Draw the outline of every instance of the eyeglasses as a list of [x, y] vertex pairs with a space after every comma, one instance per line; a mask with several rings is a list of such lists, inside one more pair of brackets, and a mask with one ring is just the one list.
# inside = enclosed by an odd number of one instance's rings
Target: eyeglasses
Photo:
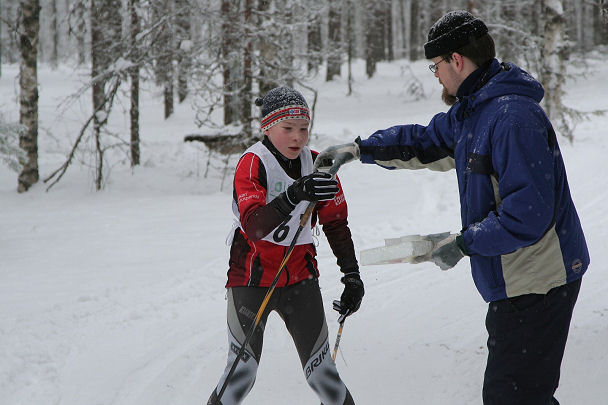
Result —
[[438, 65], [442, 62], [447, 60], [446, 58], [442, 58], [439, 62], [431, 64], [428, 67], [431, 72], [435, 74], [438, 69]]

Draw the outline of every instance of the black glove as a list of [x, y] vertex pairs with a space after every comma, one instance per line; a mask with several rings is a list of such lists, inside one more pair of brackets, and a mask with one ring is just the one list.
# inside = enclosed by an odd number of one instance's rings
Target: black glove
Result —
[[341, 281], [345, 286], [340, 301], [336, 300], [333, 303], [333, 309], [337, 311], [342, 315], [347, 316], [355, 312], [359, 309], [364, 293], [364, 285], [358, 272], [354, 273], [347, 273], [343, 278], [342, 276]]
[[319, 201], [332, 200], [338, 191], [337, 180], [333, 179], [331, 174], [323, 172], [315, 172], [297, 180], [288, 187], [286, 191], [286, 195], [290, 203], [296, 205], [303, 200], [308, 201]]

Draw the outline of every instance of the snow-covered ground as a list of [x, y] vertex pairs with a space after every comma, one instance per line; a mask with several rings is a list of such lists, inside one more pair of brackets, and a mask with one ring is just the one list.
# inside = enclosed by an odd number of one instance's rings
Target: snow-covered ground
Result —
[[[151, 87], [142, 105], [142, 166], [131, 170], [126, 163], [112, 166], [104, 191], [95, 192], [88, 153], [82, 156], [50, 193], [42, 182], [25, 194], [16, 194], [16, 174], [0, 166], [0, 405], [179, 405], [204, 403], [223, 370], [226, 356], [225, 281], [228, 253], [224, 238], [232, 225], [230, 175], [223, 180], [223, 163], [215, 157], [205, 179], [208, 154], [201, 145], [183, 143], [183, 136], [197, 131], [190, 106], [181, 105], [169, 120], [163, 121], [160, 91]], [[484, 322], [486, 306], [474, 286], [465, 260], [446, 273], [430, 264], [372, 266], [361, 268], [367, 291], [360, 311], [345, 322], [337, 365], [358, 404], [478, 404], [486, 355]], [[608, 116], [594, 117], [577, 125], [574, 145], [561, 141], [572, 193], [587, 236], [592, 262], [582, 286], [565, 355], [558, 397], [564, 404], [602, 405], [606, 400], [608, 373], [608, 224], [605, 206], [608, 195], [605, 161], [608, 150]], [[349, 204], [351, 228], [357, 250], [379, 246], [385, 238], [460, 229], [455, 175], [420, 171], [388, 171], [355, 163], [342, 167], [340, 174]], [[408, 122], [426, 123], [435, 112], [446, 109], [440, 99], [440, 87], [423, 61], [410, 65], [402, 61], [381, 65], [373, 80], [365, 80], [361, 62], [355, 66], [355, 93], [347, 98], [345, 80], [317, 84], [320, 90], [311, 145], [315, 150], [369, 135], [375, 129]], [[80, 103], [65, 105], [62, 100], [77, 89], [82, 72], [65, 67], [55, 71], [40, 67], [40, 165], [43, 178], [60, 165], [88, 112], [88, 95]], [[305, 380], [293, 345], [278, 316], [270, 315], [258, 378], [246, 404], [318, 404]], [[568, 81], [566, 105], [585, 111], [608, 108], [607, 58], [589, 59], [587, 67], [572, 70], [587, 75]], [[322, 290], [333, 344], [338, 325], [330, 304], [342, 291], [335, 259], [322, 235], [318, 247]], [[4, 65], [0, 82], [0, 108], [5, 119], [18, 121], [17, 66]], [[405, 91], [413, 73], [422, 82], [426, 98], [415, 102]], [[128, 120], [115, 116], [112, 129], [127, 134]]]

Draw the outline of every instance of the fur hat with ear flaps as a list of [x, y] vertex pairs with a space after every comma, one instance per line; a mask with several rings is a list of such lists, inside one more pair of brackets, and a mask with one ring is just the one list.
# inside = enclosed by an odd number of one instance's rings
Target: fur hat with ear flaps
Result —
[[471, 41], [488, 33], [488, 29], [484, 22], [468, 12], [463, 10], [449, 12], [441, 17], [431, 28], [428, 34], [428, 42], [424, 45], [425, 55], [426, 59], [431, 59], [435, 57], [445, 55], [455, 51], [471, 42]]
[[278, 87], [269, 91], [263, 98], [259, 98], [254, 101], [256, 105], [262, 107], [261, 131], [265, 131], [281, 121], [289, 119], [304, 119], [310, 122], [310, 115], [308, 106], [302, 94], [296, 90], [288, 87]]

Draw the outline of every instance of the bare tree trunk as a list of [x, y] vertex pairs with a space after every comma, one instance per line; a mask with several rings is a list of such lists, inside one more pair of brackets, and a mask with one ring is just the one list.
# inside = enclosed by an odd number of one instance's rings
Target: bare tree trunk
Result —
[[178, 95], [178, 102], [181, 103], [185, 100], [188, 94], [188, 78], [191, 66], [191, 59], [189, 51], [192, 43], [190, 15], [188, 1], [184, 0], [176, 0], [177, 11], [176, 14], [176, 27], [178, 31], [178, 56], [179, 54], [177, 70], [178, 69], [177, 75], [178, 87], [177, 91]]
[[20, 136], [19, 145], [26, 153], [25, 161], [20, 162], [23, 167], [18, 177], [18, 192], [25, 192], [39, 180], [38, 159], [38, 97], [37, 66], [39, 34], [39, 19], [40, 7], [39, 0], [21, 0], [22, 28], [20, 36], [21, 51], [20, 76], [20, 123], [28, 129]]
[[556, 130], [571, 141], [574, 139], [566, 121], [564, 107], [562, 103], [562, 97], [564, 92], [563, 87], [565, 80], [565, 62], [569, 57], [569, 51], [563, 25], [564, 25], [563, 4], [562, 0], [543, 0], [544, 30], [544, 39], [542, 51], [542, 68], [541, 81], [545, 90], [544, 107], [550, 119], [556, 127]]
[[307, 43], [308, 57], [307, 68], [309, 73], [313, 71], [318, 72], [319, 65], [322, 63], [321, 53], [322, 47], [321, 22], [321, 18], [319, 14], [315, 12], [308, 23], [307, 28]]
[[[258, 45], [260, 56], [262, 63], [260, 67], [260, 77], [258, 80], [259, 93], [262, 96], [275, 87], [275, 83], [271, 78], [276, 76], [266, 62], [270, 61], [273, 62], [276, 57], [276, 52], [274, 52], [274, 46], [270, 40], [270, 39], [262, 35], [259, 39]], [[267, 12], [269, 9], [271, 0], [259, 0], [257, 8], [261, 14]], [[259, 25], [261, 22], [261, 17], [258, 23]]]
[[385, 32], [384, 36], [386, 40], [385, 42], [386, 50], [386, 58], [389, 62], [394, 60], [393, 39], [393, 25], [392, 0], [387, 0], [386, 5], [385, 16], [385, 20], [386, 24], [385, 27]]
[[86, 11], [84, 5], [79, 2], [76, 7], [77, 7], [78, 21], [77, 27], [78, 31], [77, 39], [78, 47], [77, 45], [78, 53], [78, 62], [81, 66], [86, 63], [86, 53], [87, 55], [86, 46], [86, 14], [85, 16]]
[[[431, 23], [432, 24], [441, 18], [444, 14], [444, 13], [442, 9], [442, 1], [440, 0], [432, 0], [427, 3], [430, 5], [430, 11], [429, 15]], [[430, 26], [424, 28], [429, 29], [430, 29]]]
[[[516, 40], [510, 32], [503, 32], [498, 39], [500, 42], [501, 55], [503, 60], [508, 61], [516, 61], [519, 57], [515, 48], [514, 40]], [[510, 1], [502, 1], [500, 6], [500, 16], [506, 21], [520, 21], [517, 17], [517, 10], [521, 7], [521, 3], [516, 4]]]
[[583, 1], [583, 15], [584, 21], [583, 38], [583, 42], [582, 46], [583, 52], [587, 52], [591, 51], [593, 47], [595, 42], [593, 24], [595, 10], [594, 9], [595, 4], [593, 2]]
[[[0, 24], [0, 78], [2, 75], [2, 54], [3, 50], [2, 33], [3, 24]], [[2, 21], [3, 15], [2, 11], [3, 13], [2, 3], [0, 3], [0, 21]]]
[[602, 37], [601, 44], [608, 44], [608, 0], [600, 0], [599, 9], [600, 7], [600, 13], [599, 18], [601, 26], [601, 39]]
[[365, 16], [366, 21], [365, 26], [365, 41], [366, 73], [369, 79], [375, 74], [377, 62], [381, 60], [385, 59], [384, 34], [384, 27], [383, 22], [385, 15], [384, 6], [384, 2], [372, 2], [366, 3]]
[[234, 22], [232, 18], [232, 5], [230, 0], [222, 0], [221, 5], [221, 14], [223, 19], [222, 24], [222, 43], [223, 77], [224, 107], [224, 124], [229, 125], [238, 119], [236, 105], [238, 101], [234, 92], [234, 67], [232, 62], [232, 58], [234, 35]]
[[532, 7], [532, 31], [535, 36], [541, 36], [543, 28], [543, 21], [542, 12], [543, 6], [541, 2], [534, 1]]
[[78, 64], [81, 65], [86, 62], [86, 46], [85, 42], [86, 34], [86, 21], [85, 12], [86, 14], [85, 6], [82, 1], [78, 1], [69, 9], [68, 22], [68, 37], [73, 35], [76, 41], [76, 50], [78, 58]]
[[50, 4], [51, 10], [50, 9], [51, 27], [51, 54], [49, 60], [51, 67], [55, 69], [58, 65], [58, 56], [59, 38], [59, 34], [57, 20], [58, 19], [57, 12], [57, 0], [50, 0]]
[[341, 19], [342, 1], [329, 1], [328, 34], [328, 44], [326, 81], [331, 81], [334, 76], [340, 76], [341, 60]]
[[422, 44], [420, 40], [421, 38], [421, 26], [420, 21], [421, 17], [419, 4], [419, 0], [411, 0], [410, 21], [410, 45], [409, 49], [410, 51], [410, 55], [409, 60], [414, 61], [420, 59], [421, 55]]
[[100, 190], [103, 185], [103, 172], [104, 150], [101, 138], [103, 128], [107, 123], [109, 111], [108, 100], [105, 91], [105, 86], [108, 81], [106, 70], [117, 57], [120, 52], [122, 35], [121, 34], [122, 23], [121, 16], [121, 0], [91, 0], [91, 57], [91, 75], [93, 79], [92, 92], [92, 98], [94, 114], [93, 124], [96, 154], [96, 177], [95, 181], [96, 189]]
[[346, 27], [347, 54], [348, 75], [347, 79], [348, 85], [348, 90], [347, 94], [348, 96], [352, 95], [352, 82], [353, 84], [352, 65], [355, 38], [353, 29], [354, 11], [354, 6], [352, 0], [347, 0], [347, 4], [346, 11], [347, 12]]
[[131, 165], [132, 167], [140, 164], [140, 155], [139, 110], [139, 67], [133, 67], [130, 73], [131, 85], [130, 121], [130, 145]]
[[103, 0], [91, 0], [91, 46], [92, 50], [91, 59], [91, 76], [94, 81], [92, 88], [92, 96], [93, 110], [100, 113], [94, 115], [93, 126], [97, 157], [96, 189], [100, 190], [102, 185], [103, 171], [103, 152], [100, 141], [102, 125], [105, 125], [106, 118], [102, 110], [105, 103], [105, 99], [104, 88], [105, 80], [96, 79], [103, 71], [108, 63], [104, 59], [103, 51], [100, 51], [104, 44], [103, 31], [103, 24], [101, 18], [95, 18], [104, 11], [101, 6], [97, 7], [96, 2], [100, 2]]
[[[284, 83], [289, 87], [293, 87], [293, 74], [292, 72], [295, 58], [293, 44], [294, 44], [293, 31], [291, 29], [283, 31], [282, 41], [288, 45], [281, 48], [281, 53], [280, 57], [281, 61], [279, 71], [279, 76]], [[281, 18], [286, 27], [291, 27], [293, 23], [294, 0], [287, 0], [275, 3], [281, 16]]]
[[[129, 74], [131, 83], [130, 96], [131, 100], [130, 107], [130, 144], [131, 166], [133, 167], [140, 164], [140, 145], [139, 122], [139, 66], [135, 65], [129, 69]], [[131, 56], [132, 62], [136, 63], [139, 56], [137, 49], [137, 43], [136, 39], [139, 32], [139, 18], [137, 12], [137, 8], [139, 5], [139, 0], [129, 0], [130, 28]]]
[[152, 7], [152, 17], [157, 23], [156, 34], [151, 48], [154, 55], [154, 74], [156, 84], [163, 89], [164, 118], [166, 119], [170, 117], [174, 110], [174, 69], [173, 62], [175, 57], [174, 14], [174, 0], [154, 0], [148, 2]]
[[245, 46], [243, 52], [243, 62], [244, 66], [243, 77], [243, 83], [241, 95], [240, 121], [241, 121], [245, 135], [249, 140], [253, 138], [252, 131], [252, 115], [251, 111], [253, 102], [252, 87], [252, 68], [253, 46], [250, 29], [252, 22], [253, 0], [245, 0], [244, 21], [244, 30], [243, 37], [245, 41]]
[[[163, 59], [163, 66], [164, 72], [163, 79], [164, 113], [164, 118], [167, 119], [174, 113], [174, 71], [173, 60], [174, 62], [175, 39], [174, 18], [169, 18], [170, 22], [165, 25], [165, 43], [166, 52]], [[174, 16], [174, 0], [170, 0], [166, 2], [167, 6], [167, 11], [170, 15]]]
[[399, 13], [400, 25], [401, 31], [400, 29], [401, 39], [401, 50], [399, 53], [399, 57], [406, 57], [407, 53], [408, 45], [408, 39], [406, 21], [406, 17], [405, 12], [406, 8], [405, 6], [406, 0], [399, 0]]
[[608, 43], [608, 20], [606, 20], [606, 15], [604, 14], [607, 10], [606, 0], [596, 0], [593, 5], [594, 10], [593, 13], [593, 27], [595, 42], [594, 40], [595, 45], [600, 45]]
[[[164, 83], [163, 95], [164, 103], [164, 118], [167, 119], [173, 114], [174, 110], [174, 86], [171, 80]], [[172, 80], [172, 74], [171, 77]]]

